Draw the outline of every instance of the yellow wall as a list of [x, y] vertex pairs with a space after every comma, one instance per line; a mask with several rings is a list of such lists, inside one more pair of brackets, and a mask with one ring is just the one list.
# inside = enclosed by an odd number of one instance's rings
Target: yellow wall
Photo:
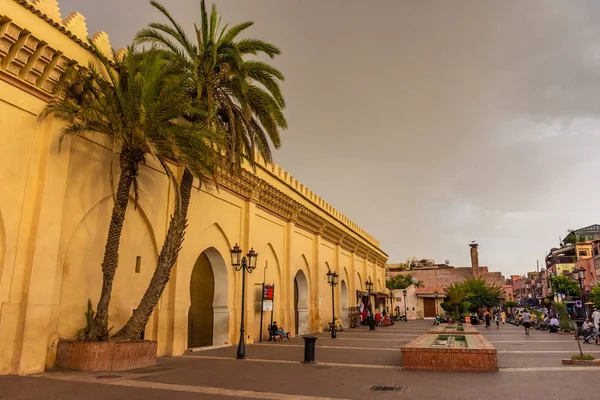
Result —
[[[76, 15], [62, 20], [54, 2], [43, 0], [37, 6], [69, 31], [60, 31], [28, 4], [23, 5], [13, 0], [0, 1], [0, 39], [0, 182], [0, 350], [0, 373], [36, 373], [54, 365], [58, 338], [72, 338], [83, 325], [87, 299], [96, 304], [100, 292], [101, 274], [100, 266], [112, 205], [109, 166], [116, 168], [118, 157], [101, 138], [67, 140], [59, 152], [57, 138], [60, 122], [50, 119], [38, 122], [37, 117], [52, 94], [53, 86], [60, 78], [67, 59], [86, 65], [93, 57], [81, 41], [87, 33], [83, 20]], [[259, 339], [259, 314], [255, 307], [256, 283], [275, 283], [275, 319], [290, 332], [295, 332], [294, 280], [299, 270], [305, 275], [308, 289], [306, 331], [317, 332], [326, 328], [331, 316], [331, 289], [326, 280], [328, 269], [340, 273], [340, 284], [336, 288], [336, 315], [342, 315], [342, 301], [348, 307], [355, 305], [356, 290], [361, 290], [369, 277], [375, 284], [375, 290], [384, 291], [384, 266], [388, 256], [379, 249], [379, 242], [279, 167], [262, 163], [255, 174], [248, 170], [236, 178], [221, 176], [220, 191], [195, 191], [192, 196], [186, 240], [170, 281], [146, 329], [146, 338], [158, 340], [158, 355], [180, 355], [187, 349], [187, 311], [190, 305], [189, 288], [192, 269], [200, 254], [207, 252], [215, 277], [214, 317], [220, 319], [224, 332], [215, 332], [216, 344], [237, 344], [241, 302], [241, 275], [229, 266], [229, 249], [237, 242], [245, 252], [252, 247], [259, 253], [257, 269], [247, 278], [246, 327], [249, 343]], [[173, 199], [167, 178], [153, 162], [141, 167], [140, 183], [141, 197], [138, 207], [128, 209], [121, 243], [119, 260], [109, 318], [115, 332], [122, 326], [138, 303], [155, 267], [155, 260], [163, 242]], [[108, 48], [108, 37], [100, 33], [94, 39], [101, 50]], [[136, 257], [142, 257], [141, 273], [135, 272]], [[346, 298], [341, 299], [342, 281], [346, 287]], [[265, 312], [264, 334], [269, 318]]]
[[557, 275], [561, 275], [564, 273], [572, 273], [573, 270], [575, 265], [574, 263], [565, 263], [561, 264], [556, 264], [556, 269]]

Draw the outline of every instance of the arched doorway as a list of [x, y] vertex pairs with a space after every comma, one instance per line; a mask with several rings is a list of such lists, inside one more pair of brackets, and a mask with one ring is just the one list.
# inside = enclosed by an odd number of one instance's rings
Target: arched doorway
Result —
[[310, 332], [309, 327], [309, 298], [308, 283], [305, 275], [302, 270], [299, 270], [294, 279], [294, 297], [295, 319], [295, 333], [298, 335], [302, 335]]
[[228, 284], [226, 264], [219, 251], [212, 247], [200, 254], [194, 265], [190, 280], [190, 306], [188, 314], [188, 348], [201, 347], [228, 343], [228, 327], [227, 288]]
[[343, 279], [340, 286], [341, 288], [341, 317], [342, 323], [344, 327], [349, 327], [349, 313], [348, 296], [348, 292], [346, 283]]

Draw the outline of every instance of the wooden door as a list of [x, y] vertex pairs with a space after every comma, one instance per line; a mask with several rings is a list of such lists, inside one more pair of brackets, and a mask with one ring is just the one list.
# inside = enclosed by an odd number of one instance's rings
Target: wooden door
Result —
[[427, 318], [434, 318], [436, 315], [435, 299], [431, 298], [424, 298], [424, 317]]
[[198, 259], [193, 269], [190, 284], [190, 293], [191, 303], [188, 315], [188, 348], [192, 348], [204, 346], [211, 346], [213, 343], [213, 307], [212, 307], [214, 295], [214, 278], [211, 265], [206, 255], [203, 252]]

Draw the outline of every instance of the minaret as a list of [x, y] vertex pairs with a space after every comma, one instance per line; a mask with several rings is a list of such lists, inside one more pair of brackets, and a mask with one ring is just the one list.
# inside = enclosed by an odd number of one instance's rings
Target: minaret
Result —
[[472, 269], [473, 278], [478, 279], [480, 279], [479, 269], [478, 250], [478, 244], [473, 242], [468, 246], [470, 246], [470, 250]]

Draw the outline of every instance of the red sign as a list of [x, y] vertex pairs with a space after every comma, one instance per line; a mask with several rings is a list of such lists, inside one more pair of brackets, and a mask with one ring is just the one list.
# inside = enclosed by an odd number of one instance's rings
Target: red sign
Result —
[[266, 285], [264, 286], [263, 295], [263, 299], [266, 300], [273, 300], [274, 296], [274, 286], [270, 285]]

